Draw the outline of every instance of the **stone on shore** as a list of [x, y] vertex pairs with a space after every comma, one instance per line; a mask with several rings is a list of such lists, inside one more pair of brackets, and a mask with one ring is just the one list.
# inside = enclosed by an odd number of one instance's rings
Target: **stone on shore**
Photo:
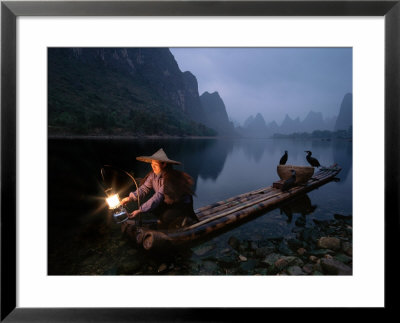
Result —
[[210, 251], [215, 247], [211, 245], [204, 245], [206, 246], [201, 246], [195, 249], [194, 252], [197, 256], [202, 256], [204, 255]]
[[239, 255], [239, 260], [243, 262], [247, 261], [247, 257], [243, 256], [244, 255]]
[[312, 274], [314, 270], [314, 264], [307, 264], [303, 266], [302, 269], [306, 274]]
[[286, 268], [288, 265], [289, 264], [287, 260], [283, 258], [281, 258], [277, 260], [274, 264], [274, 266], [278, 269], [276, 270], [280, 271]]
[[270, 254], [274, 251], [275, 247], [273, 246], [265, 246], [257, 249], [255, 251], [256, 256], [261, 258], [266, 256]]
[[317, 244], [318, 248], [326, 249], [330, 249], [336, 251], [340, 249], [341, 245], [340, 239], [333, 237], [322, 237], [318, 240]]
[[324, 274], [333, 275], [352, 275], [352, 268], [339, 261], [335, 259], [330, 259], [322, 258], [320, 262], [322, 270], [323, 270]]
[[343, 250], [345, 254], [351, 257], [352, 257], [352, 244], [349, 242], [344, 242], [342, 246], [342, 250]]
[[286, 269], [288, 270], [286, 270], [289, 275], [305, 275], [305, 274], [302, 269], [298, 266], [291, 266]]
[[334, 256], [334, 260], [335, 259], [342, 262], [346, 264], [348, 264], [352, 262], [352, 257], [350, 257], [344, 254], [338, 254]]
[[297, 254], [301, 256], [305, 254], [307, 252], [305, 248], [300, 248], [298, 249], [297, 250]]
[[304, 264], [304, 263], [300, 258], [293, 256], [287, 256], [282, 258], [285, 259], [288, 263], [289, 265], [294, 266], [303, 266]]
[[270, 266], [273, 266], [277, 260], [281, 257], [281, 255], [276, 253], [272, 253], [267, 256], [266, 257], [263, 261], [265, 263]]

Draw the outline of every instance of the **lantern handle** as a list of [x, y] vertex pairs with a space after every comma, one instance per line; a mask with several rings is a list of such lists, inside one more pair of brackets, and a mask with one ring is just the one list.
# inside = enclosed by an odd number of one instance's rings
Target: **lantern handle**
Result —
[[[126, 171], [121, 169], [119, 169], [110, 165], [104, 165], [101, 169], [101, 174], [103, 181], [104, 182], [105, 182], [104, 173], [104, 167], [108, 167], [116, 169], [115, 170], [123, 172], [131, 178], [135, 185], [137, 190], [139, 189], [136, 181], [132, 175]], [[138, 210], [140, 207], [140, 201], [139, 192], [137, 195], [138, 205]]]

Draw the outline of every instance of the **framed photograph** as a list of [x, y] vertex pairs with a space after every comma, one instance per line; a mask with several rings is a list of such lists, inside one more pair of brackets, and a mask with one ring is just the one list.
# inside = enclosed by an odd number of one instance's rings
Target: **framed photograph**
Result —
[[400, 1], [130, 1], [56, 2], [4, 1], [1, 6], [1, 187], [1, 319], [7, 321], [165, 321], [234, 320], [238, 310], [249, 316], [270, 308], [367, 308], [392, 309], [394, 304], [388, 290], [397, 282], [391, 261], [396, 253], [394, 237], [398, 232], [398, 199], [399, 41]]

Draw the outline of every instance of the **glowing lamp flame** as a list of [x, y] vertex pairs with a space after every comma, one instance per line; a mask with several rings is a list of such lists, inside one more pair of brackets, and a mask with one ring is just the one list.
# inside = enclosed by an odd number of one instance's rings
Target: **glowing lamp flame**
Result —
[[112, 195], [106, 199], [106, 200], [108, 204], [110, 209], [114, 209], [118, 207], [120, 204], [119, 195], [117, 194], [113, 195]]

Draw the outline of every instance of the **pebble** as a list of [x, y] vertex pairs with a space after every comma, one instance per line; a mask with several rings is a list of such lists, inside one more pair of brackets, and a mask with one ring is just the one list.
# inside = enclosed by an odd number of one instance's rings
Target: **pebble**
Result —
[[318, 248], [325, 249], [330, 249], [336, 251], [340, 249], [341, 245], [340, 239], [333, 237], [322, 237], [318, 240], [317, 244]]
[[167, 268], [167, 265], [164, 263], [160, 265], [157, 271], [159, 273], [161, 273], [167, 270], [168, 266]]
[[342, 246], [342, 250], [344, 251], [346, 255], [351, 256], [352, 256], [352, 244], [349, 242], [344, 242]]
[[282, 258], [278, 259], [274, 264], [275, 266], [278, 270], [282, 270], [287, 267], [289, 263], [288, 262], [286, 259]]
[[306, 249], [304, 248], [301, 248], [297, 249], [297, 254], [302, 255], [304, 255], [306, 253]]
[[245, 256], [241, 255], [239, 255], [239, 257], [240, 261], [244, 261], [243, 262], [247, 261], [247, 258]]
[[265, 263], [270, 266], [273, 266], [274, 264], [281, 256], [280, 254], [273, 253], [266, 256], [266, 258], [262, 261]]
[[214, 247], [210, 245], [206, 246], [202, 246], [195, 250], [194, 252], [197, 256], [201, 256], [206, 254], [207, 252], [211, 251]]

